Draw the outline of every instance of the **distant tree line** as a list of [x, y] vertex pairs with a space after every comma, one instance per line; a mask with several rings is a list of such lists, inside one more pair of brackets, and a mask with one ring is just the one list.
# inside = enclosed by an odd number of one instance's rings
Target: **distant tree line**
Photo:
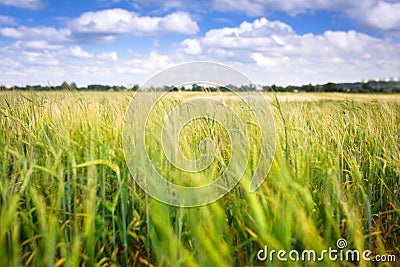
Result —
[[328, 83], [320, 85], [311, 85], [311, 84], [299, 86], [294, 86], [290, 85], [285, 87], [273, 85], [271, 86], [263, 86], [263, 91], [289, 92], [335, 92], [358, 93], [369, 93], [373, 92], [378, 93], [400, 93], [400, 82], [394, 81], [369, 81], [370, 82], [338, 83]]
[[[256, 91], [289, 92], [335, 92], [358, 93], [400, 93], [400, 82], [396, 81], [370, 81], [366, 82], [342, 83], [334, 83], [330, 82], [325, 84], [295, 86], [291, 85], [287, 86], [282, 86], [274, 85], [258, 87], [254, 85], [243, 85], [239, 87], [233, 85], [219, 86], [221, 87], [211, 86], [203, 86], [196, 84], [192, 84], [192, 86], [186, 87], [164, 86], [160, 88], [151, 88], [156, 90], [169, 91], [169, 90], [176, 91], [217, 91], [215, 90], [224, 91]], [[131, 87], [103, 85], [99, 84], [93, 84], [83, 87], [78, 87], [76, 83], [63, 82], [61, 85], [57, 86], [27, 85], [29, 86], [14, 86], [8, 87], [4, 86], [0, 86], [0, 90], [20, 90], [25, 91], [29, 90], [42, 91], [58, 91], [63, 90], [76, 91], [136, 91], [141, 87], [137, 84]]]
[[7, 87], [5, 86], [0, 86], [0, 90], [16, 90], [27, 91], [31, 90], [38, 91], [60, 91], [64, 90], [73, 91], [77, 90], [78, 91], [121, 91], [138, 90], [140, 86], [136, 84], [132, 87], [119, 86], [115, 86], [97, 84], [93, 84], [86, 86], [82, 87], [78, 87], [76, 83], [72, 82], [73, 83], [64, 82], [60, 85], [54, 86], [49, 85], [47, 86], [38, 85], [16, 86]]

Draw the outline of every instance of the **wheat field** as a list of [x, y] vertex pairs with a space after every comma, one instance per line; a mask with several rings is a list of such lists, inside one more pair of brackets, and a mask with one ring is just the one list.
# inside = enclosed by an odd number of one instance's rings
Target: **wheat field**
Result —
[[[319, 251], [335, 246], [337, 240], [343, 237], [348, 243], [348, 248], [373, 251], [373, 255], [384, 254], [396, 255], [397, 263], [380, 263], [387, 266], [400, 264], [400, 95], [296, 94], [267, 94], [275, 122], [277, 143], [274, 162], [266, 180], [256, 192], [250, 194], [242, 183], [221, 199], [208, 205], [191, 208], [173, 207], [157, 201], [145, 194], [132, 178], [125, 161], [122, 144], [122, 130], [125, 112], [133, 93], [123, 92], [66, 92], [0, 92], [0, 266], [251, 266], [256, 265], [281, 266], [280, 262], [259, 262], [255, 254], [267, 244], [270, 249], [299, 250], [313, 249]], [[367, 262], [308, 262], [307, 266], [327, 265], [332, 266], [369, 266]], [[185, 99], [191, 93], [176, 93], [176, 102]], [[193, 132], [183, 132], [186, 138], [193, 139]], [[257, 130], [249, 133], [249, 139], [257, 135]], [[304, 266], [303, 262], [292, 262], [291, 265]], [[252, 160], [257, 161], [257, 155], [250, 153]], [[255, 166], [248, 164], [248, 173]]]

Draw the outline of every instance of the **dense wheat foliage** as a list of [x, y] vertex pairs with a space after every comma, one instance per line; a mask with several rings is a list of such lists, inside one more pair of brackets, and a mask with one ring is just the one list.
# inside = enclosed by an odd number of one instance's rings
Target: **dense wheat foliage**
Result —
[[[255, 254], [266, 245], [271, 249], [299, 250], [312, 249], [319, 251], [336, 246], [336, 239], [345, 238], [351, 249], [372, 250], [374, 254], [395, 254], [400, 259], [400, 96], [367, 96], [334, 94], [314, 95], [269, 95], [276, 125], [277, 149], [273, 166], [265, 182], [257, 192], [251, 194], [240, 184], [221, 200], [205, 206], [193, 208], [178, 208], [163, 204], [145, 195], [131, 177], [125, 162], [122, 146], [122, 130], [125, 110], [132, 95], [128, 93], [28, 92], [1, 92], [0, 100], [0, 266], [110, 266], [132, 266], [145, 265], [168, 266], [213, 266], [274, 265], [278, 262], [259, 262]], [[330, 266], [352, 263], [326, 262]], [[194, 134], [190, 131], [182, 132], [186, 135]], [[312, 262], [306, 265], [318, 265]]]

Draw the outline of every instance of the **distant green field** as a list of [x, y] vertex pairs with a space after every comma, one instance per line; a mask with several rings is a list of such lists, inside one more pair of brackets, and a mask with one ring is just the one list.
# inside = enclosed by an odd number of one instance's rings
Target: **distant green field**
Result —
[[[70, 92], [0, 92], [0, 266], [223, 266], [282, 265], [278, 260], [261, 262], [257, 258], [257, 253], [267, 245], [269, 250], [313, 250], [320, 252], [330, 247], [335, 248], [337, 239], [344, 238], [348, 244], [346, 249], [371, 250], [372, 256], [393, 254], [400, 261], [400, 95], [290, 94], [265, 94], [270, 100], [276, 128], [277, 148], [273, 166], [264, 184], [253, 194], [241, 183], [223, 198], [211, 204], [194, 208], [178, 208], [161, 203], [146, 195], [133, 180], [125, 162], [122, 145], [122, 130], [125, 112], [133, 93]], [[321, 264], [329, 266], [355, 265], [368, 266], [366, 262], [328, 261], [321, 262], [291, 262], [290, 266], [315, 266]], [[172, 97], [177, 101], [196, 96], [192, 93], [176, 94]], [[200, 140], [192, 131], [183, 131], [183, 139]], [[257, 161], [259, 155], [251, 153], [250, 162]], [[245, 176], [250, 174], [253, 167], [250, 163]], [[222, 153], [221, 165], [227, 157]], [[216, 98], [230, 96], [214, 94]], [[250, 132], [250, 137], [258, 135]]]

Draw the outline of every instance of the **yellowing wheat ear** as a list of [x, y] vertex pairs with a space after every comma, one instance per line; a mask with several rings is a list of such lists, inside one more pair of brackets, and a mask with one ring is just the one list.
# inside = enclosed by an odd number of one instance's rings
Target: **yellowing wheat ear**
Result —
[[[275, 135], [274, 124], [269, 107], [262, 94], [254, 90], [252, 83], [244, 74], [224, 65], [206, 62], [196, 62], [176, 66], [159, 73], [146, 82], [134, 96], [127, 109], [123, 134], [123, 145], [126, 161], [132, 176], [145, 192], [162, 202], [175, 206], [188, 207], [204, 205], [217, 200], [226, 194], [246, 175], [250, 175], [251, 180], [248, 187], [251, 192], [257, 189], [263, 182], [270, 168], [275, 150]], [[172, 88], [190, 88], [197, 93], [184, 98], [179, 97], [171, 90], [166, 90], [164, 85], [168, 85]], [[258, 163], [251, 162], [253, 174], [249, 170], [251, 153], [257, 153]], [[248, 129], [254, 130], [259, 133], [257, 140], [249, 138]], [[250, 148], [256, 141], [258, 149], [253, 152]], [[230, 93], [220, 94], [222, 88]]]

